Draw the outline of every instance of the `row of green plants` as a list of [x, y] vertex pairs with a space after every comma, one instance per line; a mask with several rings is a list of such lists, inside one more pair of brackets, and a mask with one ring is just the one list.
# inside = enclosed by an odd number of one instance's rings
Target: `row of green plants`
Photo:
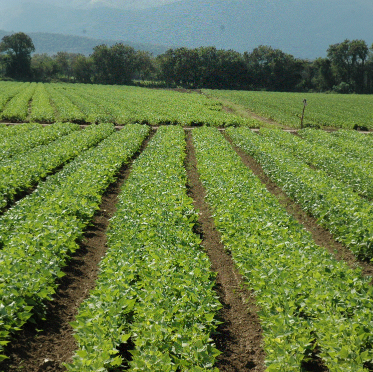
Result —
[[212, 100], [200, 94], [187, 94], [173, 91], [149, 89], [137, 87], [86, 85], [76, 84], [72, 86], [65, 84], [54, 84], [54, 87], [64, 93], [79, 109], [83, 111], [87, 122], [98, 122], [113, 121], [119, 124], [124, 124], [133, 122], [154, 125], [168, 124], [193, 125], [207, 125], [216, 126], [247, 125], [251, 126], [259, 125], [252, 120], [242, 118], [224, 111], [222, 104]]
[[[0, 114], [0, 120], [4, 121], [15, 122], [23, 122], [28, 121], [27, 119], [29, 115], [29, 104], [33, 96], [36, 89], [37, 83], [30, 83], [25, 87], [17, 94], [11, 99], [7, 103], [3, 110]], [[0, 81], [0, 88], [2, 84]]]
[[[153, 89], [130, 86], [112, 86], [54, 83], [55, 84], [27, 83], [12, 99], [9, 93], [2, 109], [0, 104], [0, 120], [15, 122], [35, 121], [42, 122], [64, 121], [80, 123], [91, 123], [112, 122], [118, 124], [138, 123], [151, 125], [172, 124], [198, 126], [202, 125], [217, 126], [259, 126], [257, 121], [242, 117], [226, 110], [221, 102], [210, 99], [202, 94], [189, 94], [168, 90]], [[0, 82], [0, 89], [11, 89], [4, 82]]]
[[369, 147], [372, 146], [373, 142], [373, 138], [372, 133], [361, 133], [357, 131], [343, 130], [338, 130], [340, 131], [331, 132], [332, 136], [339, 137], [346, 140], [351, 141], [357, 141], [361, 144], [364, 144]]
[[358, 163], [359, 162], [364, 166], [373, 166], [373, 152], [372, 148], [373, 142], [371, 136], [360, 133], [356, 133], [356, 135], [350, 134], [348, 133], [352, 131], [338, 131], [330, 133], [318, 130], [313, 130], [308, 128], [299, 131], [298, 134], [307, 141], [315, 145], [320, 145], [326, 147], [330, 150], [337, 152], [340, 156]]
[[364, 128], [373, 129], [373, 124], [371, 110], [373, 99], [372, 95], [359, 95], [355, 94], [343, 95], [338, 94], [306, 93], [273, 92], [255, 91], [213, 90], [202, 90], [205, 94], [221, 99], [228, 100], [258, 114], [270, 119], [274, 120], [286, 127], [300, 128], [303, 105], [304, 98], [307, 102], [303, 124], [313, 126], [351, 129], [356, 128]]
[[[306, 141], [292, 134], [281, 130], [262, 128], [260, 134], [274, 143], [307, 163], [307, 164], [323, 170], [328, 175], [337, 179], [350, 187], [362, 196], [373, 199], [373, 168], [369, 161], [363, 162], [350, 156], [352, 154], [347, 151], [343, 152], [343, 157], [340, 152], [335, 151], [328, 146], [327, 142], [315, 143]], [[346, 141], [341, 139], [338, 143], [346, 144]], [[331, 137], [331, 134], [325, 133], [326, 138]], [[304, 131], [300, 131], [301, 136]], [[351, 143], [351, 148], [354, 146]]]
[[53, 103], [56, 110], [56, 115], [59, 121], [65, 122], [69, 122], [84, 123], [85, 121], [85, 116], [79, 108], [71, 102], [71, 100], [67, 97], [60, 91], [55, 87], [58, 85], [44, 84], [45, 88], [50, 95], [50, 99]]
[[[100, 264], [100, 271], [96, 287], [81, 307], [73, 325], [79, 346], [72, 363], [67, 366], [68, 371], [109, 371], [117, 367], [131, 371], [218, 371], [213, 366], [218, 353], [209, 337], [219, 323], [215, 320], [215, 315], [220, 306], [213, 289], [215, 274], [210, 271], [210, 262], [200, 245], [201, 240], [192, 232], [198, 216], [193, 207], [192, 199], [187, 196], [185, 162], [185, 133], [180, 127], [169, 126], [160, 128], [140, 156], [133, 164], [131, 172], [121, 191], [116, 213], [110, 223], [108, 234], [108, 252]], [[129, 350], [130, 361], [123, 360], [118, 350], [126, 343]]]
[[[278, 201], [243, 163], [226, 139], [215, 128], [199, 128], [193, 130], [193, 140], [196, 150], [198, 172], [207, 193], [207, 200], [212, 210], [215, 223], [222, 236], [222, 241], [242, 273], [249, 288], [253, 290], [258, 306], [264, 338], [267, 371], [300, 372], [311, 368], [311, 362], [320, 361], [330, 372], [367, 372], [373, 357], [372, 338], [373, 315], [372, 290], [368, 278], [362, 277], [360, 270], [351, 269], [345, 264], [336, 260], [323, 248], [316, 245], [307, 231], [279, 205]], [[239, 129], [229, 128], [227, 133], [236, 140], [240, 133]]]
[[30, 83], [25, 83], [21, 84], [14, 82], [1, 82], [0, 99], [0, 110], [3, 110], [8, 101], [12, 98], [18, 93], [26, 88]]
[[[113, 126], [108, 126], [104, 127], [98, 126], [91, 126], [81, 131], [78, 125], [69, 123], [65, 123], [61, 125], [66, 129], [70, 128], [71, 133], [60, 138], [46, 145], [37, 147], [31, 150], [0, 163], [0, 208], [3, 209], [10, 201], [14, 200], [15, 196], [27, 191], [56, 169], [77, 156], [83, 151], [97, 144], [113, 132]], [[7, 225], [2, 226], [7, 229]]]
[[34, 94], [32, 98], [31, 110], [30, 121], [33, 121], [47, 123], [51, 123], [55, 122], [55, 110], [51, 103], [50, 96], [43, 83], [38, 83]]
[[213, 126], [248, 125], [254, 125], [254, 121], [244, 119], [224, 111], [221, 103], [215, 102], [199, 94], [188, 94], [170, 91], [149, 89], [136, 87], [114, 86], [89, 86], [76, 84], [72, 87], [61, 84], [55, 84], [56, 88], [61, 90], [77, 106], [85, 113], [87, 122], [112, 121], [121, 124], [133, 122], [155, 125], [166, 124], [197, 125], [207, 124]]
[[373, 205], [368, 201], [362, 198], [344, 183], [330, 177], [323, 171], [310, 168], [305, 162], [289, 153], [288, 149], [278, 147], [271, 141], [244, 128], [237, 128], [238, 130], [229, 132], [235, 143], [259, 162], [263, 168], [264, 172], [286, 192], [289, 196], [300, 204], [303, 209], [316, 218], [319, 224], [329, 230], [336, 239], [348, 247], [354, 254], [363, 259], [373, 259]]
[[[114, 179], [121, 166], [128, 161], [139, 148], [149, 129], [142, 126], [129, 125], [123, 131], [115, 132], [100, 143], [94, 148], [84, 152], [59, 172], [51, 176], [31, 194], [22, 200], [7, 212], [2, 221], [11, 221], [7, 229], [2, 229], [0, 257], [1, 274], [0, 287], [0, 351], [2, 351], [13, 333], [19, 330], [30, 317], [43, 317], [45, 312], [45, 301], [51, 300], [56, 289], [56, 279], [63, 276], [62, 268], [68, 263], [70, 255], [79, 248], [79, 240], [83, 235], [84, 229], [91, 220], [101, 201], [102, 194]], [[101, 124], [103, 128], [107, 127], [113, 133], [113, 125], [109, 124]], [[0, 360], [7, 357], [1, 355]]]
[[[113, 111], [120, 111], [120, 106], [109, 106], [109, 103], [99, 99], [96, 95], [92, 93], [91, 89], [87, 88], [83, 89], [77, 89], [74, 86], [73, 89], [69, 89], [67, 84], [61, 90], [59, 84], [54, 84], [55, 88], [60, 90], [60, 92], [74, 104], [82, 112], [84, 116], [84, 120], [88, 123], [109, 122], [119, 122], [117, 115], [115, 115]], [[132, 122], [133, 123], [137, 122], [134, 119]]]
[[2, 141], [7, 138], [11, 136], [20, 135], [23, 133], [36, 129], [41, 129], [43, 125], [36, 123], [28, 123], [20, 124], [8, 125], [1, 123], [0, 126], [0, 141]]
[[25, 153], [33, 148], [43, 145], [45, 145], [75, 130], [79, 130], [79, 126], [74, 124], [57, 123], [44, 128], [40, 127], [39, 130], [26, 131], [12, 136], [5, 136], [0, 139], [0, 161], [4, 161], [6, 159], [12, 158], [19, 154]]

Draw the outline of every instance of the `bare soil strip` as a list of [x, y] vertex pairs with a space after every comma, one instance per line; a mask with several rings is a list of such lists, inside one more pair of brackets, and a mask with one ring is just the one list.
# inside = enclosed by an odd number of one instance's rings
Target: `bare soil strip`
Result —
[[154, 132], [145, 140], [140, 150], [133, 158], [131, 162], [120, 169], [115, 182], [111, 184], [104, 194], [100, 208], [94, 216], [92, 226], [88, 227], [85, 233], [79, 250], [74, 254], [65, 270], [65, 276], [58, 281], [59, 286], [52, 302], [48, 303], [46, 319], [35, 325], [27, 323], [24, 328], [9, 345], [5, 353], [11, 358], [0, 365], [1, 372], [15, 371], [34, 372], [46, 371], [57, 372], [66, 370], [60, 363], [71, 361], [73, 354], [77, 347], [73, 334], [73, 330], [69, 323], [73, 321], [81, 302], [87, 298], [90, 290], [94, 288], [98, 273], [98, 265], [107, 250], [106, 241], [106, 232], [110, 218], [115, 214], [117, 198], [123, 184], [130, 173], [133, 160], [144, 150]]
[[245, 165], [249, 167], [253, 172], [273, 195], [276, 196], [280, 203], [287, 211], [290, 214], [310, 232], [315, 242], [320, 246], [325, 248], [334, 255], [337, 260], [344, 260], [351, 268], [361, 267], [363, 275], [373, 276], [373, 264], [359, 260], [355, 257], [351, 251], [342, 244], [336, 241], [333, 236], [329, 231], [318, 225], [316, 219], [305, 212], [298, 204], [288, 197], [284, 191], [278, 186], [264, 173], [263, 169], [257, 161], [242, 150], [233, 144], [229, 136], [224, 135], [241, 158]]
[[221, 372], [236, 372], [251, 371], [260, 372], [265, 370], [264, 360], [265, 356], [262, 346], [262, 332], [255, 302], [255, 298], [251, 292], [244, 288], [244, 281], [234, 264], [230, 255], [226, 252], [222, 243], [220, 234], [216, 228], [208, 206], [205, 200], [206, 194], [198, 174], [194, 148], [191, 133], [187, 131], [187, 154], [186, 165], [188, 177], [189, 195], [193, 198], [195, 207], [199, 212], [199, 224], [196, 228], [196, 232], [200, 234], [203, 245], [212, 263], [211, 269], [217, 273], [216, 284], [216, 290], [223, 307], [220, 311], [219, 318], [223, 323], [219, 326], [217, 334], [212, 336], [218, 349], [222, 352], [216, 365]]

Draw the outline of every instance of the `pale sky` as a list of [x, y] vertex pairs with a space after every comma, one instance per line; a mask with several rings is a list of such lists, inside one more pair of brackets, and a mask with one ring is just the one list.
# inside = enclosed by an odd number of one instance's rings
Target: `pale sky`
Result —
[[119, 8], [126, 9], [124, 8], [137, 9], [141, 9], [150, 7], [154, 7], [171, 3], [181, 0], [90, 0], [89, 3], [93, 5], [97, 5], [101, 4], [102, 5], [113, 6]]

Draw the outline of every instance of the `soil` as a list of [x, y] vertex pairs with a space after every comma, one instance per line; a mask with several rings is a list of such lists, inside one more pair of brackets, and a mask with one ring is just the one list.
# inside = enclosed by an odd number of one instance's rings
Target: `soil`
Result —
[[122, 166], [115, 182], [111, 184], [104, 194], [100, 208], [95, 215], [92, 224], [86, 230], [79, 250], [75, 252], [65, 270], [65, 276], [58, 281], [58, 288], [53, 301], [47, 304], [47, 314], [44, 321], [40, 321], [35, 324], [27, 323], [21, 332], [17, 334], [4, 352], [11, 358], [0, 364], [0, 371], [5, 372], [12, 371], [39, 372], [44, 371], [57, 372], [67, 370], [60, 364], [71, 361], [73, 354], [77, 347], [73, 334], [73, 330], [69, 323], [73, 321], [79, 306], [88, 296], [90, 291], [94, 288], [98, 273], [98, 265], [107, 250], [106, 241], [106, 232], [110, 218], [115, 214], [117, 199], [121, 187], [129, 175], [132, 162], [146, 146], [150, 137], [144, 143], [141, 149], [133, 158], [129, 164]]
[[332, 234], [329, 231], [318, 225], [316, 219], [308, 214], [295, 202], [287, 196], [285, 192], [264, 173], [263, 169], [255, 159], [233, 144], [231, 139], [226, 134], [225, 136], [227, 139], [241, 158], [244, 164], [250, 168], [253, 172], [273, 195], [278, 199], [280, 203], [297, 221], [303, 225], [306, 230], [310, 232], [315, 242], [320, 246], [325, 248], [334, 255], [337, 260], [343, 260], [352, 268], [360, 267], [362, 270], [362, 274], [368, 276], [373, 276], [373, 264], [360, 260], [354, 256], [352, 252], [342, 244], [336, 241]]
[[219, 317], [222, 322], [213, 338], [217, 347], [222, 353], [218, 358], [216, 366], [222, 372], [253, 371], [257, 372], [265, 370], [264, 360], [265, 356], [262, 346], [262, 331], [257, 313], [258, 309], [255, 303], [255, 297], [249, 290], [245, 289], [244, 281], [234, 264], [231, 257], [221, 242], [221, 237], [215, 226], [210, 209], [205, 200], [206, 194], [198, 175], [197, 166], [191, 133], [187, 132], [187, 166], [189, 194], [193, 199], [195, 208], [199, 211], [199, 224], [196, 229], [202, 239], [202, 244], [212, 263], [211, 270], [217, 272], [216, 287], [220, 302], [223, 306], [219, 313]]

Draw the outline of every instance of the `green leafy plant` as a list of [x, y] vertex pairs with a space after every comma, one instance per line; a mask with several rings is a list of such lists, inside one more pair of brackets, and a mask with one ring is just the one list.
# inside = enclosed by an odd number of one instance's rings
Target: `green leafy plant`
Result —
[[[323, 248], [316, 245], [307, 231], [293, 218], [284, 211], [275, 197], [271, 195], [260, 181], [244, 164], [228, 142], [214, 128], [201, 128], [193, 130], [193, 140], [195, 145], [199, 172], [207, 193], [207, 199], [213, 211], [215, 224], [222, 235], [222, 241], [241, 271], [249, 287], [254, 290], [264, 335], [267, 371], [302, 371], [302, 362], [307, 362], [314, 351], [330, 371], [368, 371], [363, 365], [373, 359], [371, 328], [373, 324], [372, 289], [368, 283], [370, 278], [363, 278], [358, 270], [350, 269], [344, 262], [339, 262]], [[230, 128], [228, 132], [235, 142], [245, 148], [244, 144], [254, 142], [250, 135], [260, 137], [243, 128]]]
[[124, 363], [118, 353], [118, 346], [131, 338], [134, 348], [130, 352], [133, 358], [127, 363], [130, 371], [215, 371], [213, 364], [218, 353], [209, 337], [219, 323], [215, 320], [215, 315], [220, 306], [213, 289], [214, 275], [210, 270], [210, 262], [200, 246], [200, 240], [191, 230], [197, 219], [191, 199], [187, 196], [186, 183], [186, 172], [184, 168], [185, 150], [184, 131], [179, 127], [161, 127], [145, 150], [133, 164], [131, 173], [120, 194], [116, 213], [111, 222], [108, 234], [108, 251], [100, 265], [100, 274], [95, 288], [88, 299], [82, 304], [73, 326], [76, 332], [79, 348], [72, 363], [66, 366], [69, 371], [105, 371]]
[[[2, 217], [2, 248], [0, 252], [0, 264], [2, 268], [0, 286], [0, 352], [14, 332], [18, 331], [31, 316], [43, 316], [45, 307], [45, 301], [51, 300], [56, 288], [55, 280], [63, 275], [62, 269], [67, 264], [69, 257], [78, 247], [78, 240], [82, 237], [84, 229], [91, 220], [100, 203], [102, 194], [114, 178], [120, 166], [127, 161], [139, 148], [149, 129], [142, 126], [127, 126], [124, 130], [113, 133], [114, 127], [109, 124], [101, 124], [90, 129], [98, 139], [96, 143], [107, 137], [94, 148], [84, 152], [63, 168], [61, 172], [54, 174], [38, 187], [35, 192], [20, 201]], [[85, 130], [79, 133], [84, 137]]]

